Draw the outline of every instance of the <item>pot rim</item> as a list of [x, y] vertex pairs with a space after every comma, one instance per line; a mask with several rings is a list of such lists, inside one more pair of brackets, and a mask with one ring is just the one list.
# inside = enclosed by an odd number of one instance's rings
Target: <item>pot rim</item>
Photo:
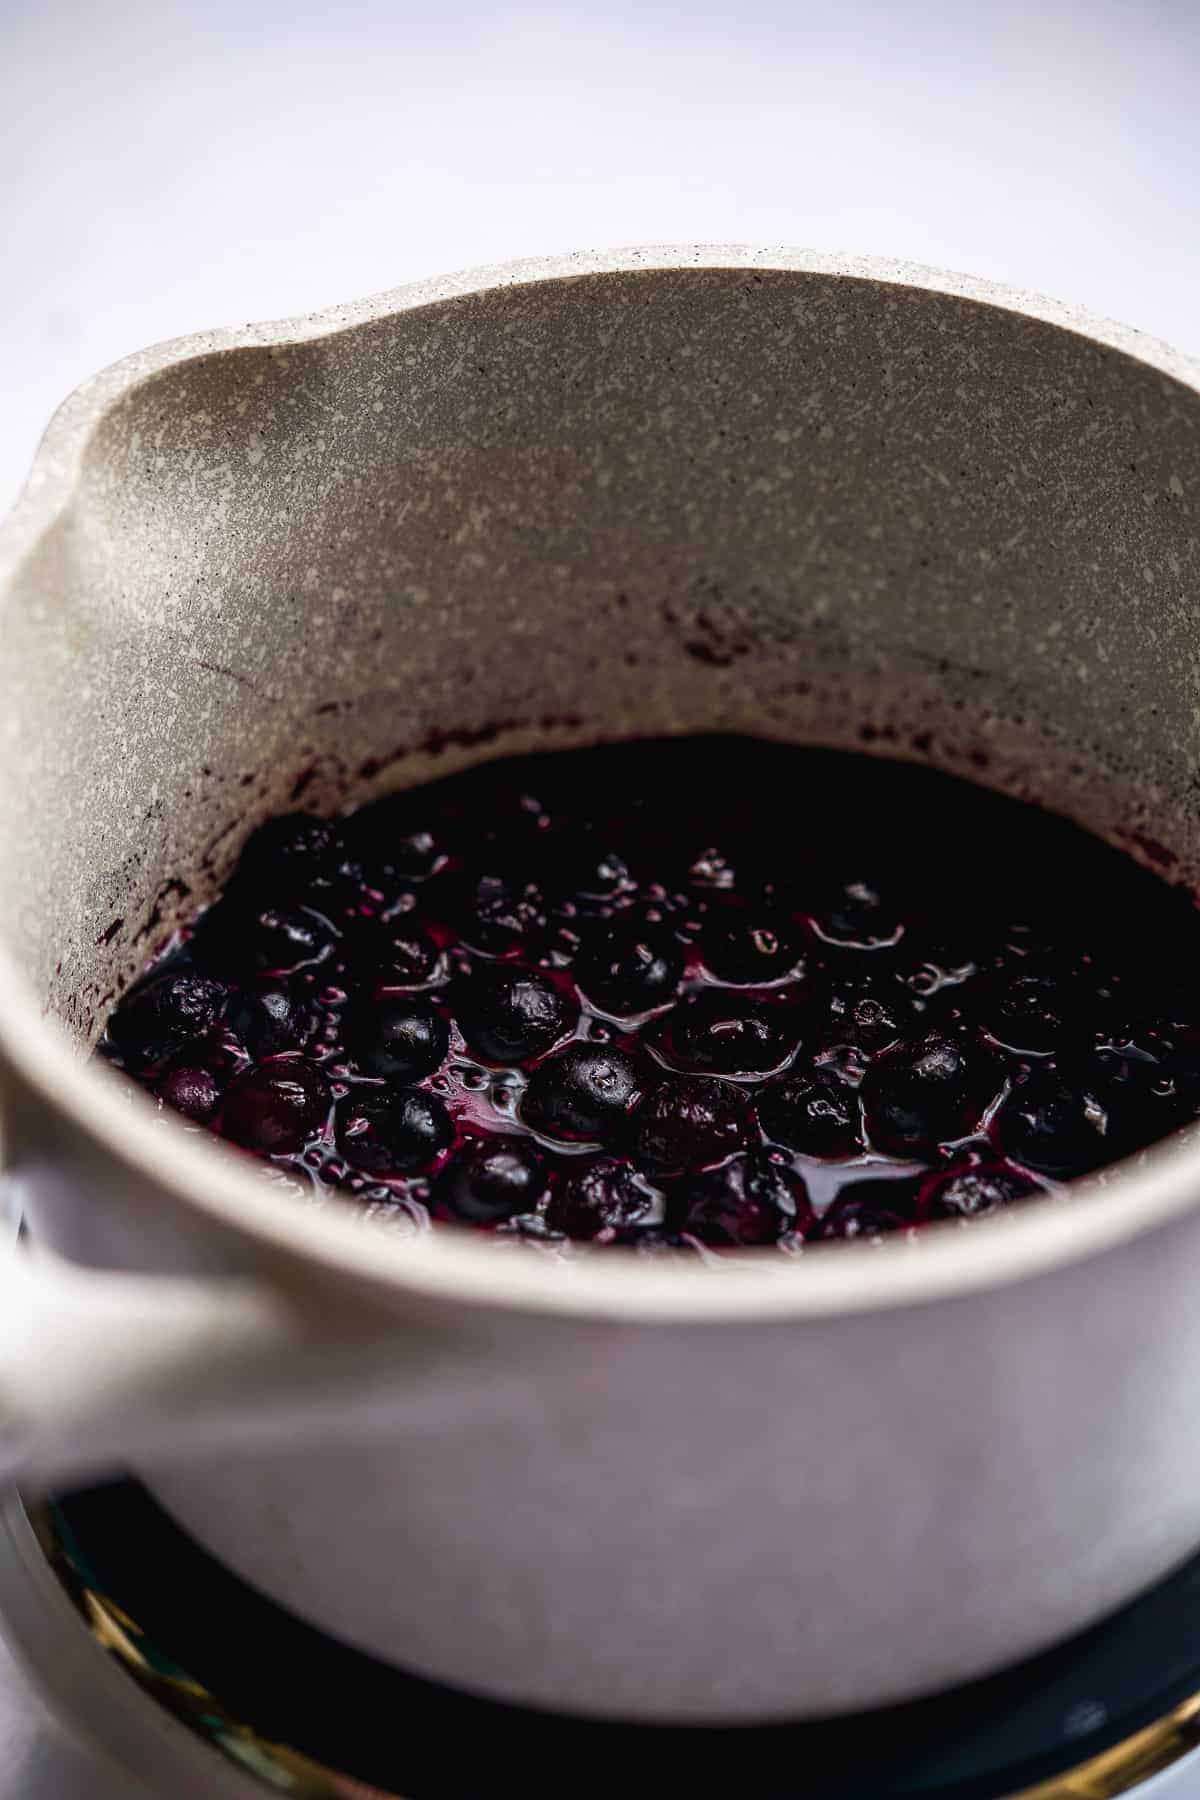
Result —
[[[469, 1302], [482, 1309], [653, 1323], [764, 1322], [882, 1310], [962, 1296], [1044, 1274], [1115, 1248], [1200, 1204], [1200, 1134], [1184, 1132], [1075, 1186], [1067, 1203], [1044, 1199], [961, 1229], [951, 1221], [928, 1226], [917, 1244], [895, 1238], [876, 1245], [833, 1243], [795, 1259], [752, 1249], [714, 1260], [655, 1258], [609, 1249], [551, 1266], [536, 1250], [502, 1246], [465, 1228], [408, 1237], [339, 1207], [307, 1208], [273, 1191], [238, 1153], [166, 1116], [140, 1091], [116, 1093], [117, 1073], [81, 1056], [60, 1023], [44, 1015], [12, 952], [0, 939], [0, 1049], [19, 1077], [52, 1110], [66, 1115], [117, 1163], [151, 1181], [174, 1200], [260, 1246], [387, 1301], [420, 1296], [434, 1303]], [[1200, 363], [1151, 337], [1046, 297], [893, 259], [768, 247], [689, 245], [577, 252], [454, 273], [298, 318], [190, 335], [142, 350], [94, 376], [67, 399], [50, 422], [17, 505], [0, 530], [0, 604], [23, 560], [69, 508], [83, 455], [101, 418], [150, 376], [201, 357], [255, 347], [282, 350], [418, 308], [530, 284], [642, 272], [768, 270], [915, 289], [1017, 313], [1131, 357], [1200, 395]]]

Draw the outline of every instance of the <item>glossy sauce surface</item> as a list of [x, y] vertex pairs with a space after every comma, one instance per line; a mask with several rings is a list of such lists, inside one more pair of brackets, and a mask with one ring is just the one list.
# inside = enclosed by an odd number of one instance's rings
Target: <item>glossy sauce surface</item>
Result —
[[296, 813], [269, 822], [249, 840], [228, 889], [118, 1003], [101, 1050], [168, 1106], [257, 1156], [310, 1203], [359, 1205], [411, 1231], [461, 1224], [556, 1245], [623, 1243], [669, 1255], [775, 1244], [786, 1255], [823, 1240], [912, 1231], [937, 1218], [969, 1222], [1138, 1150], [1200, 1112], [1200, 1008], [1194, 976], [1200, 939], [1194, 902], [1105, 844], [1040, 810], [910, 765], [734, 738], [680, 739], [502, 761], [378, 802], [334, 822]]

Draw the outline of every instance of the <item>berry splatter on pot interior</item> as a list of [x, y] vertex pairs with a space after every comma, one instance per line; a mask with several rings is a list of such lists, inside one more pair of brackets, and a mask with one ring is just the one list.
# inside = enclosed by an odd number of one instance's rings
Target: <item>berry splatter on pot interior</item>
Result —
[[328, 820], [298, 814], [272, 819], [249, 840], [228, 890], [146, 973], [112, 1014], [102, 1052], [183, 1117], [265, 1159], [319, 1201], [355, 1204], [420, 1228], [442, 1221], [543, 1241], [629, 1244], [653, 1251], [801, 1244], [911, 1230], [933, 1220], [973, 1221], [1138, 1150], [1200, 1113], [1200, 1001], [1192, 975], [1200, 934], [1192, 900], [1086, 833], [1039, 810], [913, 766], [730, 737], [626, 744], [492, 764]]

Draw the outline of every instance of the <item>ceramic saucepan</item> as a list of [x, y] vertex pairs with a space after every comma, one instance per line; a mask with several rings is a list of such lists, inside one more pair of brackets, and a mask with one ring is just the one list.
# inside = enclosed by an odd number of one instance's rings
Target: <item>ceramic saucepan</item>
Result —
[[448, 1227], [415, 1239], [297, 1199], [87, 1058], [115, 995], [175, 923], [214, 894], [249, 830], [275, 809], [330, 810], [500, 754], [633, 735], [727, 730], [911, 756], [1044, 801], [1187, 882], [1200, 877], [1200, 378], [1163, 346], [1041, 300], [902, 265], [708, 248], [581, 256], [438, 281], [297, 322], [186, 340], [133, 358], [89, 383], [59, 412], [0, 546], [0, 1043], [7, 1189], [26, 1211], [34, 1251], [4, 1269], [0, 1438], [7, 1467], [30, 1487], [129, 1466], [211, 1551], [304, 1618], [395, 1663], [474, 1690], [597, 1715], [719, 1722], [820, 1714], [939, 1689], [1036, 1651], [1114, 1608], [1200, 1544], [1200, 1146], [1175, 1139], [1056, 1200], [884, 1246], [828, 1245], [794, 1260], [746, 1251], [711, 1266], [598, 1252], [557, 1265]]

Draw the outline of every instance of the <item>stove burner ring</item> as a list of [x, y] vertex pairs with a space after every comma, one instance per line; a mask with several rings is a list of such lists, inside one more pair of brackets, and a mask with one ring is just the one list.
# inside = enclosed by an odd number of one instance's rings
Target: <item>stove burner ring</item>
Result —
[[[210, 1688], [198, 1681], [150, 1640], [126, 1609], [104, 1590], [52, 1504], [9, 1510], [9, 1533], [32, 1530], [47, 1565], [96, 1645], [156, 1704], [239, 1771], [262, 1784], [264, 1792], [288, 1795], [293, 1800], [412, 1800], [394, 1790], [384, 1790], [329, 1767], [284, 1743], [276, 1742], [233, 1714]], [[1181, 1761], [1200, 1746], [1200, 1690], [1140, 1730], [1048, 1779], [997, 1796], [995, 1800], [1118, 1800]]]

